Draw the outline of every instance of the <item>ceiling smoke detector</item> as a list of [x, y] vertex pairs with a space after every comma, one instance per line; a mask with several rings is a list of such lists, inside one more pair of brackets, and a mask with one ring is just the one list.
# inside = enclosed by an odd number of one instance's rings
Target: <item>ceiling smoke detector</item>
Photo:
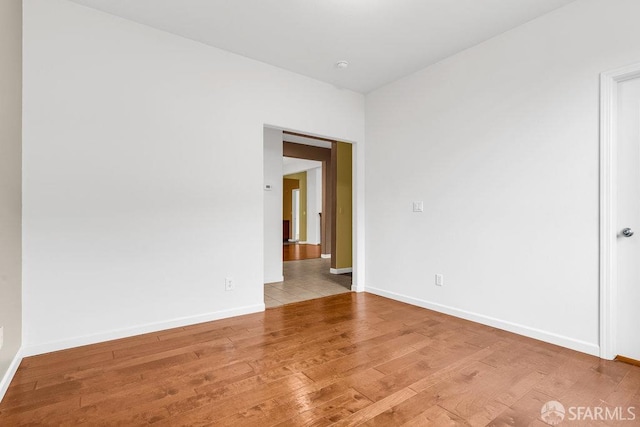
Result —
[[344, 69], [348, 68], [349, 64], [349, 62], [345, 60], [341, 60], [336, 63], [336, 67], [340, 69]]

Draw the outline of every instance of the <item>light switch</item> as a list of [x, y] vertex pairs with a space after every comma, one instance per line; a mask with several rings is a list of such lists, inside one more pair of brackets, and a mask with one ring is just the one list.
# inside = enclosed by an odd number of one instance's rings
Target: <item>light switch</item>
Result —
[[413, 212], [423, 212], [424, 210], [424, 205], [423, 201], [414, 201], [413, 204]]

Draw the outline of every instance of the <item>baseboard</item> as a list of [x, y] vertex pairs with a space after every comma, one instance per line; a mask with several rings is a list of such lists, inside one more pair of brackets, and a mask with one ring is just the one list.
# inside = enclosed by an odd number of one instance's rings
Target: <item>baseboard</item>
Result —
[[341, 268], [333, 269], [335, 268], [330, 268], [330, 273], [333, 274], [342, 274], [351, 273], [353, 272], [353, 268], [352, 267], [349, 267], [345, 268]]
[[325, 259], [329, 259], [331, 258], [331, 254], [321, 254], [321, 258]]
[[355, 284], [352, 284], [351, 289], [352, 292], [364, 292], [366, 290], [364, 286], [360, 286], [360, 287]]
[[166, 321], [151, 323], [124, 329], [116, 330], [97, 334], [78, 337], [65, 340], [27, 346], [23, 348], [23, 357], [30, 356], [77, 347], [107, 341], [164, 330], [217, 320], [237, 316], [264, 311], [265, 307], [264, 303], [225, 310], [198, 315], [179, 318]]
[[0, 403], [5, 395], [14, 376], [17, 371], [20, 364], [23, 358], [23, 352], [21, 347], [17, 352], [10, 364], [8, 369], [0, 381]]
[[550, 332], [487, 316], [428, 301], [415, 298], [389, 291], [367, 286], [365, 290], [370, 293], [385, 297], [417, 306], [468, 320], [500, 329], [567, 348], [599, 357], [599, 346], [594, 344], [575, 339]]
[[267, 284], [283, 282], [284, 280], [284, 276], [280, 276], [279, 278], [276, 278], [276, 280], [269, 279], [265, 279], [265, 283], [263, 284]]

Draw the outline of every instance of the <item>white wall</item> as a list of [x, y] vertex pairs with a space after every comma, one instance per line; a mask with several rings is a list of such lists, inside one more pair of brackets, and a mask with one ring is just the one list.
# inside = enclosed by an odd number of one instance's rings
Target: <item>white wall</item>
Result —
[[283, 134], [281, 129], [264, 128], [264, 184], [272, 186], [270, 191], [264, 191], [264, 283], [270, 283], [283, 281], [283, 253], [282, 248], [283, 236], [282, 225], [283, 211]]
[[[581, 0], [376, 91], [366, 97], [367, 290], [505, 328], [594, 354], [598, 353], [598, 149], [599, 73], [640, 60], [640, 2], [633, 0]], [[424, 200], [425, 213], [411, 213], [412, 200]], [[444, 287], [434, 287], [434, 274], [444, 273]]]
[[18, 364], [22, 335], [21, 286], [21, 154], [22, 100], [22, 2], [18, 0], [3, 0], [0, 4], [0, 327], [3, 327], [3, 344], [0, 350], [0, 401]]
[[[264, 124], [357, 142], [363, 141], [364, 107], [361, 95], [115, 17], [62, 0], [25, 0], [24, 56], [24, 295], [25, 343], [30, 354], [161, 328], [263, 309], [263, 244], [256, 236], [263, 236], [263, 128]], [[224, 276], [235, 278], [236, 291], [224, 292]]]
[[321, 240], [320, 233], [320, 219], [319, 214], [322, 209], [322, 167], [307, 170], [307, 244], [320, 244]]

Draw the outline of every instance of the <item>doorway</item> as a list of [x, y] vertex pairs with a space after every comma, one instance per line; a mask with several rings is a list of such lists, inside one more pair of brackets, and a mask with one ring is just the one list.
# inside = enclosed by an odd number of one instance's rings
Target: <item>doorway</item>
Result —
[[640, 321], [640, 312], [637, 308], [640, 303], [640, 262], [640, 234], [640, 139], [640, 64], [601, 74], [601, 173], [600, 306], [600, 354], [602, 358], [611, 359], [615, 358], [640, 363], [640, 337], [634, 329]]
[[283, 228], [284, 232], [283, 239], [283, 262], [315, 258], [321, 258], [321, 239], [319, 229], [320, 213], [322, 209], [321, 197], [322, 191], [321, 171], [322, 163], [317, 161], [284, 157], [282, 171], [283, 175]]
[[[286, 131], [281, 131], [282, 163], [280, 167], [282, 179], [282, 208], [283, 220], [282, 229], [285, 234], [287, 229], [286, 220], [290, 221], [290, 235], [288, 239], [280, 239], [283, 251], [281, 263], [282, 280], [269, 282], [265, 273], [265, 306], [268, 307], [350, 291], [352, 283], [353, 211], [352, 206], [355, 193], [352, 189], [353, 159], [351, 155], [351, 144], [344, 143], [350, 156], [340, 158], [340, 162], [349, 164], [341, 176], [341, 189], [337, 190], [337, 164], [335, 151], [338, 141]], [[335, 242], [341, 239], [349, 241], [339, 247], [348, 271], [335, 271]], [[274, 251], [276, 246], [267, 244], [268, 225], [265, 219], [265, 272], [267, 271], [267, 251]], [[335, 219], [338, 211], [335, 207], [338, 192], [341, 196], [340, 222]], [[266, 139], [268, 131], [265, 127], [265, 179], [270, 166], [266, 164], [267, 148]], [[269, 215], [265, 202], [265, 218]], [[336, 237], [336, 227], [342, 230]], [[275, 143], [273, 139], [271, 153]]]
[[291, 194], [292, 202], [293, 233], [293, 242], [300, 242], [300, 189], [294, 189]]

